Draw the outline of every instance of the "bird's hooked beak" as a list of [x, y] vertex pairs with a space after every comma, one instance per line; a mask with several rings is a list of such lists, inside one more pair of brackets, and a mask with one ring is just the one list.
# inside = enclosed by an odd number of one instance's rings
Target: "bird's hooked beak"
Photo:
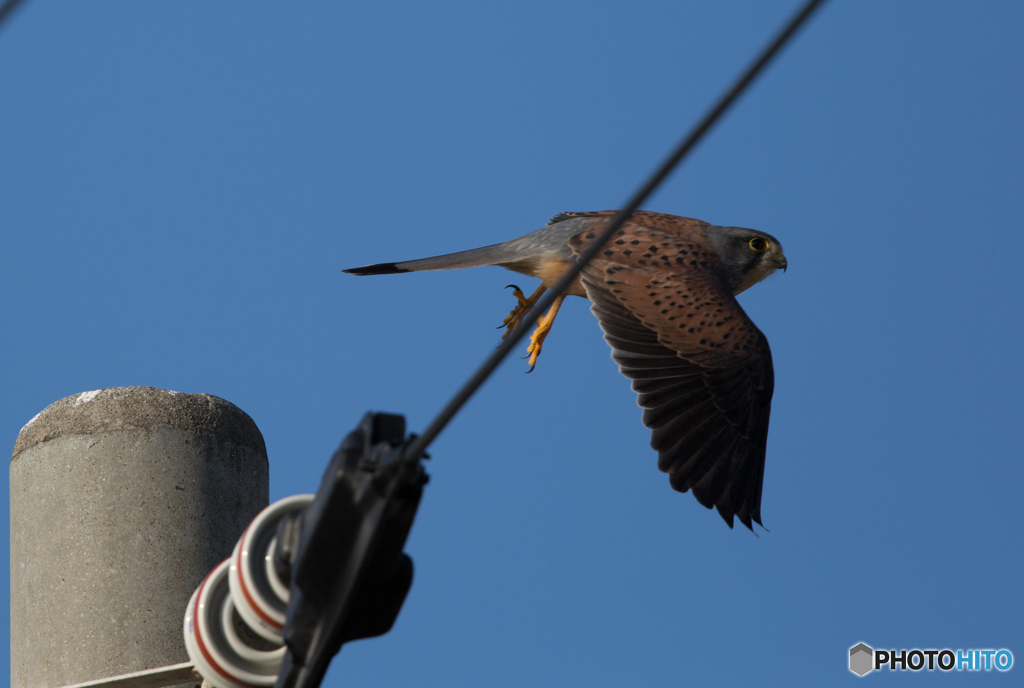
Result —
[[786, 259], [784, 255], [779, 251], [770, 257], [770, 262], [775, 269], [782, 269], [784, 273], [787, 268], [788, 264]]

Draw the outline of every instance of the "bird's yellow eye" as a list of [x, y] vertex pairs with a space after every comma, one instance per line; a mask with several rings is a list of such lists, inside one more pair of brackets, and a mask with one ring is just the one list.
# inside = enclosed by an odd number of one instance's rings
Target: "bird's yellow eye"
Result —
[[766, 239], [759, 237], [755, 237], [749, 240], [749, 247], [754, 251], [758, 253], [762, 253], [768, 250], [771, 244]]

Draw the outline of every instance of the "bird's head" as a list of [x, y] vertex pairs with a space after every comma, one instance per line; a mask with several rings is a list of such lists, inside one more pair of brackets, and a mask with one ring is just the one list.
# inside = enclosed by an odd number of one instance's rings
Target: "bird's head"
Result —
[[764, 279], [779, 269], [786, 270], [787, 262], [780, 242], [772, 236], [764, 232], [745, 228], [733, 227], [722, 227], [710, 225], [707, 229], [709, 242], [720, 259], [720, 267], [727, 282], [734, 294], [738, 294]]

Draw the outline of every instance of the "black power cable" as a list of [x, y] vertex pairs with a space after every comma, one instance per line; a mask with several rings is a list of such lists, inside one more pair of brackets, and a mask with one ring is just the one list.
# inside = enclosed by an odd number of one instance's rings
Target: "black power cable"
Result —
[[0, 29], [5, 22], [11, 15], [17, 7], [19, 5], [24, 1], [22, 0], [7, 0], [0, 5]]
[[422, 434], [408, 445], [405, 456], [412, 461], [419, 457], [542, 315], [563, 292], [629, 217], [667, 177], [755, 79], [813, 13], [823, 4], [825, 0], [810, 0], [799, 10], [698, 123], [615, 216], [600, 235], [587, 249], [576, 263], [534, 307], [510, 335], [487, 359], [438, 414]]

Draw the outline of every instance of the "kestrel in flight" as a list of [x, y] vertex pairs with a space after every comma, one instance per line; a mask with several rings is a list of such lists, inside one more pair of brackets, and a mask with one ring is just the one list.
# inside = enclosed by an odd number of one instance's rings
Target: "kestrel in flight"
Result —
[[[749, 528], [761, 521], [760, 508], [767, 435], [774, 380], [769, 343], [736, 301], [735, 296], [787, 265], [780, 242], [769, 234], [751, 229], [715, 226], [699, 220], [637, 210], [538, 322], [528, 349], [532, 370], [565, 295], [588, 297], [621, 373], [630, 379], [643, 411], [642, 422], [652, 430], [651, 446], [658, 452], [659, 469], [669, 474], [670, 485], [679, 492], [692, 491], [698, 502], [710, 509], [713, 505], [732, 528], [734, 516]], [[517, 305], [505, 320], [506, 337], [547, 289], [552, 287], [597, 236], [616, 211], [556, 214], [543, 229], [496, 245], [419, 260], [377, 264], [344, 271], [358, 276], [497, 265], [541, 279], [542, 285], [528, 298], [516, 287]]]

